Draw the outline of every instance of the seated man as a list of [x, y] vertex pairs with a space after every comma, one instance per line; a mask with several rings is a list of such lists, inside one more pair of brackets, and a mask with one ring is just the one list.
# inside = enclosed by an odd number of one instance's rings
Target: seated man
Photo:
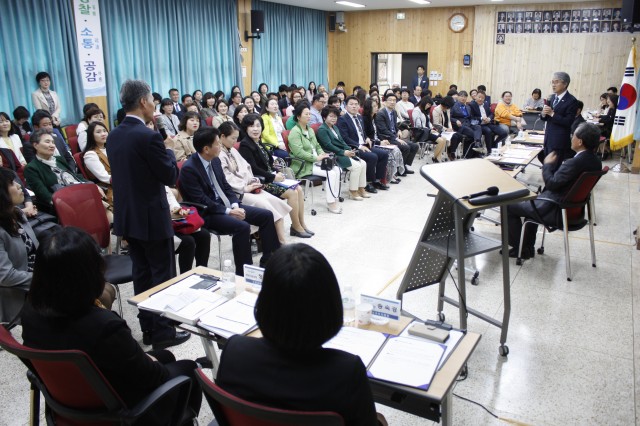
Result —
[[490, 106], [485, 101], [485, 92], [479, 91], [476, 96], [476, 100], [469, 104], [472, 116], [471, 119], [480, 123], [482, 133], [485, 137], [485, 142], [488, 152], [499, 143], [504, 141], [507, 137], [509, 132], [507, 126], [496, 124], [494, 120], [494, 115], [491, 111]]
[[[467, 103], [468, 95], [466, 91], [460, 91], [458, 94], [458, 98], [451, 110], [451, 116], [453, 128], [459, 133], [473, 140], [475, 149], [481, 148], [481, 143], [482, 131], [478, 120], [472, 118], [472, 113]], [[471, 152], [465, 145], [464, 157], [470, 157]]]
[[382, 140], [387, 140], [392, 144], [398, 146], [402, 154], [405, 167], [405, 174], [413, 174], [414, 172], [407, 167], [411, 165], [419, 147], [417, 143], [409, 141], [405, 141], [400, 138], [400, 132], [398, 128], [398, 117], [395, 108], [397, 100], [397, 96], [393, 93], [388, 91], [385, 95], [383, 107], [377, 113], [375, 119], [375, 123], [377, 127], [379, 138]]
[[578, 126], [586, 121], [584, 117], [582, 115], [582, 111], [584, 107], [584, 103], [582, 101], [578, 100], [577, 102], [577, 106], [576, 117], [573, 122], [571, 126], [571, 134], [572, 136]]
[[236, 266], [236, 275], [243, 276], [243, 264], [253, 264], [250, 240], [250, 225], [258, 225], [263, 249], [263, 255], [260, 261], [260, 266], [264, 266], [273, 252], [280, 247], [275, 228], [273, 215], [269, 210], [242, 205], [225, 178], [221, 163], [218, 157], [221, 147], [218, 129], [206, 127], [196, 132], [193, 138], [193, 143], [197, 153], [189, 158], [184, 164], [180, 173], [179, 189], [185, 200], [207, 205], [207, 210], [203, 215], [206, 227], [217, 232], [232, 235], [234, 261]]
[[416, 108], [422, 98], [422, 87], [417, 85], [414, 89], [413, 95], [409, 98], [409, 100]]
[[[546, 198], [558, 201], [562, 199], [581, 174], [585, 172], [601, 170], [602, 164], [594, 152], [599, 143], [600, 131], [596, 125], [589, 123], [583, 123], [575, 130], [571, 142], [571, 149], [576, 152], [575, 156], [564, 161], [559, 167], [554, 167], [557, 160], [556, 152], [552, 152], [545, 157], [542, 170], [545, 187], [539, 198]], [[509, 244], [512, 248], [509, 252], [509, 257], [517, 257], [520, 241], [523, 219], [531, 218], [543, 221], [546, 225], [557, 226], [560, 212], [558, 206], [552, 202], [538, 199], [532, 202], [527, 201], [507, 206], [508, 216]], [[537, 229], [537, 225], [527, 225], [524, 236], [521, 258], [528, 259], [534, 256], [534, 247]]]
[[367, 163], [366, 176], [367, 184], [364, 190], [374, 193], [378, 190], [388, 190], [389, 186], [380, 181], [386, 177], [386, 168], [389, 154], [385, 149], [373, 146], [372, 142], [366, 135], [364, 129], [364, 123], [362, 118], [358, 113], [360, 105], [356, 97], [351, 96], [346, 99], [347, 113], [343, 115], [338, 119], [337, 126], [342, 137], [349, 146], [358, 150], [358, 156]]

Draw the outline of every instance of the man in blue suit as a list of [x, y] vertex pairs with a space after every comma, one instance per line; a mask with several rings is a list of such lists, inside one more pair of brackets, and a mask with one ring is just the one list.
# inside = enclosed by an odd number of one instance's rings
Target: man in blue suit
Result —
[[[133, 268], [134, 293], [139, 294], [176, 276], [172, 225], [165, 187], [174, 185], [179, 174], [172, 148], [172, 139], [168, 137], [166, 146], [160, 133], [149, 129], [145, 124], [153, 120], [155, 107], [149, 84], [139, 80], [127, 80], [121, 87], [120, 98], [126, 117], [109, 135], [107, 141], [107, 151], [110, 163], [114, 196], [114, 233], [128, 240]], [[138, 316], [143, 334], [143, 344], [152, 344], [155, 350], [182, 343], [191, 336], [186, 332], [177, 332], [167, 319], [146, 311], [140, 311]]]
[[225, 178], [219, 157], [221, 146], [218, 129], [206, 127], [196, 132], [193, 138], [193, 144], [197, 154], [191, 156], [184, 164], [181, 170], [179, 186], [181, 194], [186, 201], [191, 201], [205, 205], [207, 209], [203, 216], [206, 227], [221, 233], [232, 235], [233, 252], [237, 275], [244, 276], [244, 264], [253, 265], [250, 241], [250, 225], [258, 226], [262, 243], [263, 255], [260, 261], [260, 266], [264, 266], [273, 252], [280, 247], [275, 228], [273, 214], [268, 210], [260, 208], [242, 205]]
[[554, 163], [556, 168], [560, 166], [565, 159], [570, 158], [574, 156], [574, 152], [571, 148], [571, 125], [575, 119], [578, 106], [576, 98], [568, 92], [568, 87], [570, 83], [570, 76], [564, 72], [555, 72], [551, 83], [554, 94], [550, 97], [548, 104], [544, 106], [541, 115], [541, 119], [547, 123], [546, 126], [544, 140], [544, 156], [548, 155], [552, 152], [556, 153], [557, 161]]
[[367, 184], [365, 188], [367, 192], [375, 193], [379, 190], [388, 190], [389, 186], [380, 181], [385, 177], [388, 160], [388, 153], [385, 149], [373, 147], [373, 143], [366, 135], [364, 131], [364, 122], [358, 112], [360, 106], [356, 96], [350, 96], [345, 101], [347, 112], [338, 119], [337, 126], [342, 137], [348, 145], [358, 151], [358, 156], [367, 163]]
[[429, 84], [429, 80], [425, 73], [425, 67], [422, 65], [417, 65], [417, 75], [413, 77], [411, 87], [412, 90], [419, 86], [424, 91], [428, 89]]

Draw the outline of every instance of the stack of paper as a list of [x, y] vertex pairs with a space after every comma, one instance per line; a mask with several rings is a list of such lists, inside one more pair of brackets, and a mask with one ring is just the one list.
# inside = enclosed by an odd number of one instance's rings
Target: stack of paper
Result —
[[257, 298], [256, 294], [246, 291], [222, 305], [210, 311], [200, 318], [198, 325], [220, 336], [227, 338], [237, 334], [245, 334], [258, 327], [254, 315], [254, 309]]
[[188, 288], [173, 285], [162, 291], [153, 295], [138, 305], [140, 309], [158, 313], [166, 317], [187, 324], [194, 325], [199, 321], [200, 317], [218, 306], [226, 302], [226, 298], [219, 295], [208, 290]]
[[323, 347], [341, 350], [355, 355], [359, 356], [365, 366], [369, 365], [384, 343], [387, 338], [385, 334], [378, 332], [360, 329], [352, 327], [343, 327], [339, 333], [335, 337], [324, 344]]

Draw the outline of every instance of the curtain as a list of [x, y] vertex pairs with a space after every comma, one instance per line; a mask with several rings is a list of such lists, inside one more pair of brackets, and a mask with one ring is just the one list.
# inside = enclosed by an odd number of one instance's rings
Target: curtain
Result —
[[314, 81], [316, 85], [328, 83], [328, 59], [326, 17], [323, 11], [257, 0], [253, 0], [253, 9], [264, 11], [264, 32], [259, 40], [253, 39], [253, 63], [252, 86], [256, 90], [259, 84], [266, 82], [270, 90], [276, 92], [280, 84], [293, 84], [302, 85], [306, 88], [309, 81]]
[[120, 109], [119, 94], [120, 85], [127, 79], [141, 79], [147, 81], [154, 92], [160, 93], [163, 98], [168, 97], [168, 91], [175, 87], [182, 93], [193, 93], [197, 88], [204, 92], [222, 90], [228, 94], [232, 86], [241, 83], [236, 0], [101, 0], [100, 5], [109, 107], [112, 117]]
[[38, 88], [35, 77], [38, 72], [45, 71], [51, 75], [51, 89], [59, 95], [61, 106], [61, 120], [64, 125], [77, 123], [81, 118], [84, 99], [73, 17], [71, 0], [21, 0], [19, 1], [3, 1], [0, 16], [0, 48], [2, 52], [0, 56], [0, 111], [4, 111], [12, 118], [12, 111], [19, 106], [24, 106], [33, 113], [34, 109], [31, 99], [31, 93]]

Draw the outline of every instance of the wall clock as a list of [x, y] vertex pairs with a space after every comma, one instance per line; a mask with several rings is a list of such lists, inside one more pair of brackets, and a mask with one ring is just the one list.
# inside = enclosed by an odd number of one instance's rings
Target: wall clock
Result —
[[458, 33], [462, 32], [466, 28], [468, 21], [465, 15], [461, 13], [455, 13], [450, 17], [449, 22], [449, 27], [451, 31]]

